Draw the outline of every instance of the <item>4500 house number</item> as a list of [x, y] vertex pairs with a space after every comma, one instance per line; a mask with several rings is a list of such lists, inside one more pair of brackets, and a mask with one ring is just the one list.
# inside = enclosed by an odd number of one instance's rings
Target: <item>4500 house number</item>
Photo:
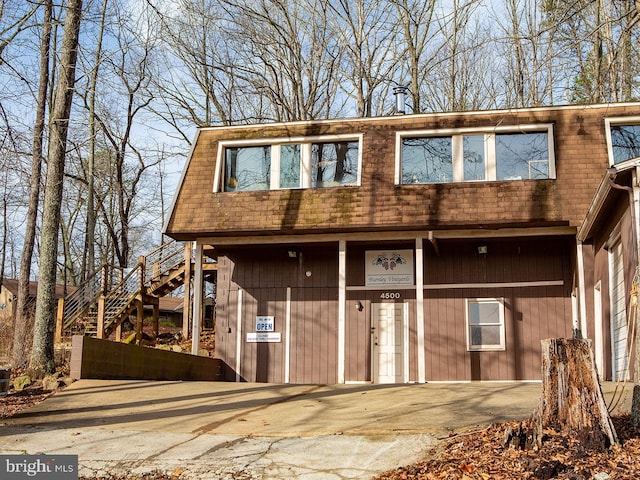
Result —
[[386, 300], [395, 299], [399, 299], [402, 297], [401, 296], [400, 292], [384, 292], [380, 294], [380, 298]]

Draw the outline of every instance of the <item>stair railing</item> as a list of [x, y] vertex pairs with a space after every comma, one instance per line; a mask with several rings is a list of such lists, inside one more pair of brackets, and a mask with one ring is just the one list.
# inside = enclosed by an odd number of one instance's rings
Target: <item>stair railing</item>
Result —
[[[82, 323], [88, 321], [95, 326], [97, 317], [97, 334], [100, 339], [109, 334], [114, 327], [120, 324], [124, 317], [133, 310], [137, 295], [143, 295], [154, 283], [159, 281], [162, 275], [180, 266], [185, 261], [185, 247], [184, 243], [172, 240], [156, 248], [145, 256], [139, 257], [139, 263], [128, 274], [123, 277], [124, 270], [118, 267], [105, 265], [61, 302], [62, 314], [60, 318], [61, 331], [68, 331], [77, 323], [77, 330], [82, 330], [87, 327]], [[90, 315], [94, 315], [92, 320], [86, 320]]]
[[122, 268], [106, 264], [100, 269], [99, 269], [73, 292], [64, 298], [63, 314], [64, 322], [64, 330], [69, 329], [73, 323], [79, 320], [93, 307], [97, 306], [98, 297], [109, 290], [114, 284], [122, 278]]
[[144, 275], [143, 284], [148, 287], [154, 281], [158, 280], [161, 275], [178, 266], [184, 261], [184, 244], [171, 239], [145, 256], [141, 257], [140, 261], [144, 266]]
[[125, 313], [131, 310], [133, 302], [141, 291], [141, 280], [143, 273], [142, 265], [138, 264], [113, 288], [99, 298], [100, 305], [98, 309], [99, 313], [98, 320], [98, 336], [100, 337], [110, 331], [112, 327], [120, 321]]
[[94, 275], [88, 279], [73, 292], [64, 298], [64, 330], [68, 329], [74, 322], [84, 315], [89, 308], [97, 302], [97, 298], [102, 291], [103, 268], [96, 271]]

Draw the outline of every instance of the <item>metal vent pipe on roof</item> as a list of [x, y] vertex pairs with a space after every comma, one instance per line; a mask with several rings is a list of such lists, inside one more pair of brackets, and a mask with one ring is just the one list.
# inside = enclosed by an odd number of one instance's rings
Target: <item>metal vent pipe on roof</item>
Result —
[[408, 89], [405, 85], [399, 85], [393, 88], [393, 92], [396, 98], [395, 114], [405, 114], [406, 112], [405, 110], [406, 96]]

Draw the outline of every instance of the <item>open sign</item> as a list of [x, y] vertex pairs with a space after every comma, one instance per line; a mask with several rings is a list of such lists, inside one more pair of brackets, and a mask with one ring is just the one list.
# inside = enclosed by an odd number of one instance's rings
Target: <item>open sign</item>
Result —
[[274, 332], [274, 316], [256, 316], [256, 332]]

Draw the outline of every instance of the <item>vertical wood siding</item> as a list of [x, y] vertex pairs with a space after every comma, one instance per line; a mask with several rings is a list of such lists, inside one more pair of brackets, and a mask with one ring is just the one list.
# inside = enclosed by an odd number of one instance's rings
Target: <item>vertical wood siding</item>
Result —
[[[291, 287], [291, 320], [290, 383], [337, 383], [337, 320], [338, 316], [337, 263], [337, 244], [298, 248], [296, 258], [289, 257], [288, 251], [291, 247], [263, 247], [252, 249], [236, 249], [225, 252], [219, 256], [218, 293], [216, 308], [217, 355], [227, 363], [226, 379], [235, 380], [237, 330], [236, 325], [238, 290], [243, 289], [241, 363], [240, 376], [244, 381], [281, 383], [285, 382], [286, 300], [287, 287]], [[246, 338], [247, 332], [255, 332], [256, 316], [274, 316], [275, 331], [281, 333], [281, 342], [267, 343], [247, 343]]]
[[[575, 243], [570, 237], [534, 238], [441, 241], [437, 252], [425, 243], [425, 296], [424, 312], [426, 381], [479, 380], [519, 380], [538, 379], [540, 374], [540, 339], [571, 335], [572, 254]], [[284, 383], [286, 288], [291, 286], [290, 382], [322, 384], [337, 382], [337, 336], [338, 322], [337, 245], [305, 247], [294, 260], [289, 258], [285, 247], [269, 247], [262, 251], [237, 249], [222, 256], [219, 265], [219, 279], [228, 283], [219, 285], [217, 309], [218, 353], [232, 370], [235, 366], [237, 290], [243, 288], [243, 317], [241, 377], [247, 381]], [[398, 289], [365, 290], [356, 288], [364, 285], [364, 251], [375, 247], [355, 244], [347, 247], [347, 285], [351, 288], [347, 293], [345, 343], [345, 381], [371, 381], [371, 305], [380, 302], [381, 292]], [[465, 312], [466, 298], [504, 298], [506, 346], [505, 351], [467, 352]], [[401, 296], [396, 302], [409, 304], [409, 381], [418, 381], [418, 351], [416, 302], [414, 289], [399, 289]], [[282, 343], [246, 343], [246, 333], [255, 330], [256, 315], [274, 315], [277, 330], [282, 334]], [[562, 286], [445, 288], [431, 289], [429, 285], [539, 281], [564, 281]], [[488, 247], [487, 255], [479, 255], [476, 248], [480, 242]], [[361, 312], [355, 308], [357, 300], [364, 304]], [[393, 248], [407, 248], [403, 242]]]
[[603, 246], [595, 251], [594, 256], [594, 284], [600, 279], [601, 285], [601, 298], [603, 338], [604, 372], [599, 372], [603, 380], [612, 380], [612, 369], [611, 326], [610, 317], [611, 319], [610, 296], [609, 267], [609, 253]]
[[244, 292], [243, 299], [242, 364], [241, 375], [247, 381], [257, 382], [280, 383], [284, 382], [284, 364], [285, 348], [283, 342], [275, 343], [250, 343], [245, 341], [247, 333], [256, 331], [256, 316], [274, 316], [275, 332], [281, 332], [281, 337], [284, 341], [286, 289], [265, 288], [263, 289], [253, 289]]
[[[540, 340], [552, 337], [564, 337], [571, 334], [571, 254], [572, 240], [565, 238], [545, 238], [541, 239], [525, 239], [441, 242], [438, 255], [429, 248], [425, 260], [425, 285], [538, 281], [563, 280], [563, 286], [425, 289], [425, 348], [427, 381], [461, 380], [523, 380], [540, 379]], [[505, 310], [505, 351], [467, 352], [465, 309], [466, 298], [504, 298]], [[478, 244], [487, 245], [489, 252], [485, 255], [476, 253]]]
[[291, 383], [303, 383], [326, 384], [337, 383], [337, 289], [316, 289], [304, 288], [292, 290], [291, 353], [290, 378]]
[[[583, 290], [585, 295], [585, 302], [586, 312], [582, 312], [586, 317], [587, 330], [586, 335], [583, 331], [583, 336], [594, 339], [595, 328], [594, 307], [594, 289], [597, 282], [592, 272], [594, 272], [594, 255], [593, 246], [589, 244], [582, 244], [584, 276], [584, 286]], [[593, 346], [595, 349], [595, 344]]]
[[[633, 236], [631, 215], [627, 196], [621, 194], [617, 196], [617, 201], [608, 212], [608, 220], [595, 235], [593, 239], [593, 254], [592, 283], [601, 282], [601, 298], [602, 318], [604, 366], [604, 372], [599, 372], [603, 379], [612, 380], [612, 351], [611, 328], [611, 308], [609, 258], [609, 242], [615, 228], [620, 224], [620, 237], [622, 244], [623, 255], [625, 267], [624, 276], [626, 296], [626, 304], [628, 305], [630, 294], [630, 288], [634, 278], [637, 253]], [[632, 372], [634, 363], [632, 360], [631, 365]]]
[[[358, 382], [369, 381], [371, 377], [371, 314], [370, 301], [364, 292], [347, 292], [346, 301], [346, 321], [345, 344], [346, 351], [345, 358], [345, 380], [351, 382]], [[362, 310], [358, 311], [355, 306], [357, 301], [361, 302], [363, 306]]]
[[[540, 339], [570, 336], [571, 300], [565, 296], [564, 287], [530, 287], [526, 288], [474, 289], [428, 291], [425, 295], [426, 365], [427, 381], [476, 380], [531, 380], [540, 378]], [[466, 347], [465, 298], [479, 298], [496, 297], [505, 299], [505, 319], [506, 347], [504, 351], [469, 352]]]

